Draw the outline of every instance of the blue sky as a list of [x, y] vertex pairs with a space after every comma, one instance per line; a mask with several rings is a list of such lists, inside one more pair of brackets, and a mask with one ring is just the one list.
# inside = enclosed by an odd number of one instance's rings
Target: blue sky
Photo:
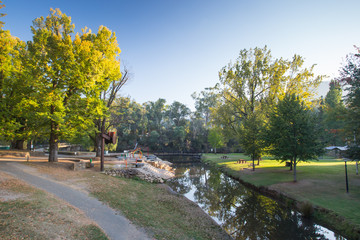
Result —
[[275, 58], [291, 58], [295, 53], [304, 57], [306, 66], [317, 64], [315, 70], [316, 74], [325, 74], [335, 78], [347, 54], [355, 51], [353, 45], [360, 45], [360, 33], [359, 29], [360, 17], [360, 1], [340, 1], [323, 0], [283, 1], [217, 0], [131, 0], [124, 1], [60, 0], [2, 0], [6, 7], [0, 10], [8, 15], [1, 20], [5, 22], [5, 29], [10, 30], [12, 34], [25, 41], [31, 40], [30, 26], [35, 18], [49, 15], [49, 8], [58, 8], [72, 18], [77, 33], [86, 26], [96, 32], [99, 26], [103, 25], [116, 32], [120, 48], [122, 49], [121, 58], [133, 74], [131, 80], [123, 89], [121, 93], [134, 99], [138, 102], [154, 101], [161, 97], [166, 99], [169, 104], [175, 100], [186, 104], [193, 109], [193, 101], [190, 95], [195, 91], [199, 92], [207, 87], [214, 86], [218, 81], [218, 71], [237, 57], [240, 49], [268, 46]]

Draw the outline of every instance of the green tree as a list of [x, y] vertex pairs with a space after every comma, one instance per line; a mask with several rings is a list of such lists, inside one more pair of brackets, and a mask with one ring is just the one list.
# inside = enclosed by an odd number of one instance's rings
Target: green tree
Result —
[[[103, 102], [107, 109], [108, 114], [102, 116], [102, 117], [95, 119], [95, 133], [92, 138], [94, 140], [96, 156], [99, 157], [101, 156], [101, 143], [102, 139], [101, 134], [106, 134], [110, 129], [115, 127], [120, 124], [123, 118], [118, 116], [122, 112], [117, 109], [123, 107], [121, 104], [116, 104], [115, 101], [121, 88], [125, 85], [129, 78], [129, 72], [127, 68], [124, 68], [124, 71], [119, 79], [112, 79], [108, 88], [108, 89], [100, 94], [100, 98]], [[117, 46], [113, 44], [111, 51], [117, 48]], [[110, 42], [114, 41], [111, 38]], [[113, 77], [119, 77], [118, 75]], [[122, 101], [117, 103], [123, 103]], [[116, 59], [113, 60], [117, 61]]]
[[191, 147], [191, 152], [207, 152], [208, 150], [207, 138], [208, 136], [208, 128], [205, 122], [205, 119], [201, 118], [198, 117], [197, 114], [192, 114], [190, 119], [189, 128], [189, 132], [187, 135], [187, 140], [190, 141]]
[[[35, 131], [32, 127], [35, 122], [33, 117], [34, 113], [33, 110], [26, 100], [28, 95], [33, 91], [28, 85], [29, 79], [25, 74], [26, 60], [28, 53], [26, 50], [25, 43], [19, 39], [11, 35], [9, 31], [2, 29], [4, 22], [0, 22], [0, 110], [0, 118], [1, 134], [2, 138], [8, 141], [11, 141], [12, 148], [23, 149], [25, 141], [32, 137]], [[5, 6], [4, 5], [0, 5], [0, 9]], [[6, 15], [0, 13], [0, 17]]]
[[311, 159], [316, 159], [319, 155], [323, 153], [323, 144], [320, 140], [321, 132], [316, 120], [311, 112], [300, 98], [294, 94], [287, 94], [276, 106], [270, 117], [267, 134], [267, 142], [270, 147], [269, 151], [272, 156], [283, 161], [290, 160], [293, 166], [294, 182], [297, 182], [296, 171], [297, 163], [301, 161], [307, 161]]
[[12, 36], [9, 31], [0, 30], [0, 95], [1, 93], [0, 104], [1, 110], [0, 114], [1, 118], [2, 134], [4, 136], [9, 140], [16, 138], [16, 132], [23, 126], [19, 121], [22, 112], [17, 112], [19, 103], [21, 102], [24, 92], [24, 79], [20, 77], [22, 73], [22, 63], [20, 57], [21, 53], [24, 48], [24, 43]]
[[28, 100], [38, 103], [37, 114], [38, 118], [45, 119], [49, 126], [44, 134], [49, 134], [49, 162], [57, 162], [58, 143], [60, 139], [72, 138], [75, 134], [83, 133], [93, 125], [94, 119], [103, 116], [107, 110], [103, 102], [99, 97], [101, 93], [108, 89], [110, 82], [121, 77], [120, 68], [118, 57], [120, 50], [117, 45], [115, 34], [101, 25], [97, 34], [92, 34], [90, 30], [84, 29], [82, 35], [76, 34], [74, 40], [72, 37], [74, 26], [71, 22], [71, 18], [59, 10], [50, 9], [50, 14], [46, 19], [42, 17], [35, 19], [31, 28], [34, 40], [28, 43], [29, 55], [29, 62], [32, 67], [28, 76], [32, 76], [32, 84], [36, 91]]
[[339, 81], [332, 80], [329, 85], [329, 90], [325, 98], [324, 120], [324, 124], [326, 129], [328, 141], [330, 144], [336, 146], [343, 145], [344, 143], [343, 137], [344, 125], [345, 105], [343, 104], [342, 97], [342, 90]]
[[174, 101], [168, 108], [166, 112], [166, 116], [167, 116], [169, 122], [176, 127], [185, 126], [187, 121], [190, 114], [190, 109], [183, 104], [177, 101]]
[[116, 118], [118, 118], [118, 124], [116, 124], [117, 134], [118, 132], [119, 141], [117, 150], [120, 151], [128, 149], [133, 149], [137, 142], [142, 143], [144, 140], [148, 122], [147, 123], [146, 112], [145, 107], [129, 98], [125, 97], [121, 97], [116, 100], [116, 105], [120, 105], [122, 107], [116, 108], [119, 113], [116, 113]]
[[250, 156], [252, 161], [253, 171], [255, 171], [255, 160], [258, 160], [258, 166], [261, 156], [263, 155], [265, 146], [263, 135], [265, 122], [264, 119], [264, 115], [258, 112], [250, 114], [246, 119], [243, 120], [239, 130], [239, 134], [242, 138], [238, 140], [241, 142], [246, 154]]
[[354, 160], [360, 160], [360, 121], [359, 122], [360, 116], [360, 48], [356, 47], [357, 53], [355, 54], [349, 54], [347, 57], [347, 62], [345, 66], [341, 69], [339, 79], [344, 85], [345, 90], [347, 91], [347, 95], [345, 97], [346, 108], [345, 119], [345, 133], [347, 140], [347, 144], [351, 147], [347, 152], [347, 157], [348, 157]]
[[211, 147], [214, 148], [215, 155], [217, 153], [217, 149], [224, 146], [225, 142], [222, 133], [221, 129], [217, 128], [211, 128], [209, 131], [208, 137], [208, 141]]
[[149, 146], [152, 150], [156, 151], [159, 150], [160, 143], [159, 140], [160, 135], [157, 131], [153, 130], [155, 131], [151, 131], [151, 133], [149, 135]]
[[215, 106], [216, 104], [217, 98], [216, 94], [213, 90], [212, 88], [205, 88], [205, 90], [200, 92], [199, 94], [195, 92], [191, 95], [192, 97], [195, 101], [195, 107], [196, 111], [195, 114], [199, 117], [203, 118], [205, 120], [205, 124], [206, 126], [210, 122], [211, 108]]
[[347, 63], [340, 72], [340, 80], [344, 85], [345, 90], [347, 91], [347, 95], [345, 97], [345, 103], [347, 104], [346, 123], [346, 129], [349, 142], [351, 142], [355, 145], [360, 145], [358, 144], [360, 137], [360, 84], [360, 49], [357, 47], [357, 54], [349, 54], [347, 57]]
[[[3, 27], [4, 25], [4, 22], [2, 21], [0, 21], [0, 31]], [[1, 4], [3, 2], [0, 0], [0, 10], [1, 9], [4, 7], [6, 6], [3, 4]], [[3, 13], [0, 13], [0, 17], [3, 17], [7, 15]]]
[[166, 100], [161, 98], [158, 99], [158, 100], [154, 102], [150, 101], [145, 103], [146, 115], [148, 122], [148, 132], [150, 132], [154, 130], [158, 132], [160, 135], [163, 131], [163, 124], [165, 112], [167, 107], [166, 104]]
[[[247, 50], [241, 50], [239, 56], [234, 64], [231, 63], [222, 69], [219, 74], [220, 82], [216, 87], [218, 90], [218, 98], [217, 105], [212, 110], [212, 118], [215, 125], [223, 127], [227, 137], [232, 136], [239, 140], [239, 142], [245, 152], [257, 152], [256, 157], [261, 156], [261, 144], [253, 145], [249, 144], [248, 137], [243, 137], [244, 125], [251, 125], [250, 119], [254, 120], [262, 114], [262, 118], [256, 119], [256, 122], [265, 121], [269, 112], [280, 98], [286, 94], [295, 93], [309, 101], [312, 94], [312, 90], [321, 82], [322, 76], [314, 76], [313, 72], [313, 67], [307, 68], [303, 67], [304, 61], [301, 56], [295, 55], [292, 60], [277, 59], [273, 59], [269, 50], [265, 47], [263, 48], [258, 48]], [[251, 127], [245, 131], [248, 136], [257, 137], [261, 135], [258, 127]], [[258, 147], [257, 151], [254, 151], [254, 147]]]

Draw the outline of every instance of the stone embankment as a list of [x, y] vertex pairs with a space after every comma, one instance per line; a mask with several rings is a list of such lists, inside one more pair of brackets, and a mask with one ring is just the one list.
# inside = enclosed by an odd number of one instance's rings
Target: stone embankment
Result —
[[127, 178], [131, 178], [136, 177], [149, 182], [154, 183], [162, 183], [171, 178], [175, 177], [174, 169], [171, 167], [172, 163], [165, 161], [155, 157], [152, 157], [135, 164], [128, 164], [134, 167], [124, 167], [124, 165], [117, 165], [107, 166], [105, 169], [105, 174], [113, 176], [118, 176]]

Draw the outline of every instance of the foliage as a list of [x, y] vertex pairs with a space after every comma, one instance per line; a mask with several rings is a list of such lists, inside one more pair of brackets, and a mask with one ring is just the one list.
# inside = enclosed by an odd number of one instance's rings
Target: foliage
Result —
[[2, 110], [0, 113], [0, 118], [2, 129], [2, 135], [6, 137], [9, 140], [20, 137], [18, 130], [26, 125], [24, 118], [26, 114], [23, 108], [26, 107], [23, 102], [26, 98], [27, 93], [32, 90], [26, 87], [26, 83], [27, 81], [24, 75], [23, 70], [22, 55], [26, 55], [25, 47], [25, 43], [14, 37], [7, 31], [0, 30], [0, 106]]
[[[118, 125], [122, 123], [123, 119], [121, 111], [119, 111], [119, 108], [127, 107], [120, 104], [126, 104], [129, 102], [116, 101], [119, 96], [118, 94], [120, 90], [125, 84], [129, 79], [130, 74], [127, 68], [125, 67], [123, 72], [120, 77], [119, 75], [114, 76], [115, 78], [111, 80], [108, 89], [104, 90], [100, 95], [100, 99], [106, 107], [108, 114], [101, 117], [96, 118], [94, 121], [95, 125], [95, 129], [91, 131], [90, 135], [93, 142], [97, 157], [101, 156], [101, 144], [102, 138], [99, 134], [106, 134], [111, 128], [115, 128]], [[116, 149], [116, 146], [112, 146], [111, 149]]]
[[209, 131], [208, 137], [208, 141], [211, 147], [214, 148], [215, 154], [217, 151], [217, 149], [223, 146], [224, 146], [225, 143], [224, 138], [222, 134], [222, 132], [220, 128], [211, 128]]
[[320, 130], [316, 124], [316, 120], [310, 110], [305, 105], [304, 101], [301, 101], [299, 97], [294, 94], [287, 94], [276, 106], [270, 117], [267, 134], [267, 142], [270, 147], [269, 151], [272, 156], [283, 161], [289, 160], [292, 161], [294, 176], [294, 180], [296, 183], [296, 166], [298, 162], [317, 158], [323, 151], [323, 143], [319, 141], [321, 135]]
[[347, 106], [345, 128], [348, 140], [348, 142], [355, 145], [359, 145], [360, 133], [360, 82], [360, 49], [357, 47], [357, 54], [351, 54], [347, 56], [347, 62], [340, 72], [340, 80], [344, 85], [344, 87], [347, 92], [345, 99]]
[[32, 78], [31, 86], [36, 90], [29, 98], [29, 103], [33, 102], [37, 104], [36, 113], [38, 118], [46, 121], [48, 125], [44, 134], [49, 134], [50, 138], [49, 142], [50, 148], [49, 161], [57, 161], [57, 146], [59, 139], [67, 139], [72, 137], [80, 131], [88, 130], [93, 124], [93, 119], [103, 116], [107, 109], [99, 97], [101, 93], [106, 90], [111, 82], [121, 76], [118, 57], [120, 50], [117, 43], [115, 34], [102, 25], [96, 35], [85, 28], [81, 35], [76, 34], [73, 41], [72, 37], [74, 26], [71, 22], [71, 18], [67, 16], [58, 9], [51, 9], [48, 18], [41, 17], [34, 20], [31, 28], [34, 40], [28, 43], [29, 57], [29, 74]]
[[205, 119], [205, 125], [207, 125], [210, 121], [211, 107], [212, 107], [216, 105], [217, 97], [213, 90], [210, 88], [205, 88], [205, 90], [200, 92], [198, 95], [195, 91], [191, 96], [195, 101], [196, 114], [198, 118], [202, 118]]
[[[0, 31], [3, 27], [4, 25], [4, 22], [2, 21], [0, 21]], [[0, 10], [1, 9], [4, 7], [6, 6], [3, 4], [1, 4], [3, 2], [0, 0]], [[0, 17], [3, 17], [7, 15], [3, 13], [0, 13]]]
[[161, 98], [154, 102], [148, 101], [150, 102], [145, 103], [146, 112], [146, 116], [148, 120], [148, 129], [152, 129], [156, 130], [159, 132], [163, 131], [162, 130], [162, 123], [165, 116], [164, 115], [166, 108], [166, 100]]
[[177, 127], [184, 126], [186, 125], [187, 118], [188, 118], [190, 113], [190, 109], [183, 104], [177, 101], [174, 101], [168, 108], [165, 115], [166, 115], [168, 121], [173, 125]]
[[145, 116], [146, 112], [143, 106], [137, 103], [129, 98], [121, 97], [116, 100], [115, 106], [121, 105], [122, 107], [116, 108], [118, 107], [113, 108], [117, 113], [116, 115], [118, 119], [119, 124], [116, 125], [117, 132], [118, 136], [118, 151], [128, 149], [133, 149], [137, 142], [142, 140], [145, 134], [147, 123]]
[[251, 157], [253, 169], [255, 172], [255, 159], [259, 160], [264, 152], [265, 145], [263, 136], [264, 132], [264, 123], [265, 125], [264, 117], [261, 113], [258, 112], [250, 114], [244, 121], [243, 119], [239, 132], [240, 137], [239, 142], [240, 141], [245, 151], [245, 153]]
[[[243, 149], [254, 158], [260, 158], [262, 154], [261, 133], [261, 126], [266, 123], [269, 113], [275, 104], [287, 94], [295, 93], [308, 102], [310, 101], [313, 92], [322, 79], [322, 76], [315, 76], [312, 71], [314, 66], [307, 68], [303, 68], [304, 61], [302, 57], [295, 55], [292, 60], [276, 59], [272, 58], [270, 50], [265, 46], [264, 48], [258, 48], [247, 50], [241, 50], [239, 56], [234, 64], [231, 63], [222, 69], [219, 74], [220, 82], [215, 88], [218, 95], [218, 104], [212, 108], [212, 116], [213, 124], [223, 127], [225, 136], [229, 138], [234, 137], [238, 140]], [[258, 125], [253, 124], [254, 120]]]
[[[114, 114], [112, 115], [120, 119], [116, 125], [119, 138], [118, 151], [135, 148], [136, 143], [144, 149], [148, 148], [153, 151], [200, 152], [207, 149], [207, 131], [204, 122], [205, 120], [197, 116], [197, 114], [190, 114], [190, 110], [182, 103], [175, 101], [171, 105], [167, 105], [165, 99], [159, 99], [154, 102], [150, 101], [141, 105], [127, 98], [118, 98], [122, 100], [114, 105], [122, 104], [122, 107], [114, 107]], [[123, 103], [119, 102], [126, 101]]]
[[342, 90], [339, 81], [332, 80], [329, 85], [329, 90], [325, 98], [324, 115], [324, 127], [327, 134], [328, 143], [334, 146], [340, 146], [344, 145], [343, 134], [344, 128], [344, 124], [345, 120], [344, 117], [346, 110], [342, 100]]

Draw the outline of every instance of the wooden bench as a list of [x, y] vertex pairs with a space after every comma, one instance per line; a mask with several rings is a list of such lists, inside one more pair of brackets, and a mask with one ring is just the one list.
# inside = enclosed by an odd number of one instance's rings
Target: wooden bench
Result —
[[222, 156], [221, 159], [228, 159], [228, 156]]

